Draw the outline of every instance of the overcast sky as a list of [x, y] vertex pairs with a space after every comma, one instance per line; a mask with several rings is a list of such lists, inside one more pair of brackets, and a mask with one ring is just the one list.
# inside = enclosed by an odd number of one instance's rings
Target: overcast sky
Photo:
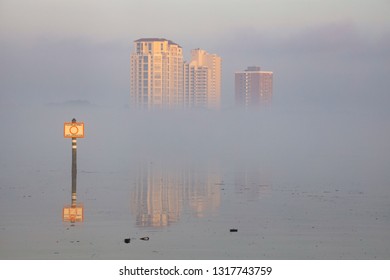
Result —
[[129, 57], [135, 40], [141, 37], [163, 37], [174, 41], [183, 47], [185, 58], [189, 59], [190, 49], [202, 48], [223, 58], [223, 104], [225, 108], [232, 105], [234, 92], [234, 72], [243, 70], [250, 65], [260, 66], [264, 70], [274, 71], [274, 105], [289, 104], [308, 104], [322, 108], [340, 106], [377, 108], [389, 106], [390, 66], [390, 2], [386, 0], [182, 0], [118, 0], [112, 1], [90, 0], [0, 0], [0, 102], [4, 105], [24, 103], [44, 104], [65, 102], [69, 100], [87, 100], [93, 104], [123, 106], [129, 101]]

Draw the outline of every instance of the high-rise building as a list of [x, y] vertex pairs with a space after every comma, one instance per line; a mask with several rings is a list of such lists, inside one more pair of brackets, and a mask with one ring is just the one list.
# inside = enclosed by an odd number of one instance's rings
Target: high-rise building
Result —
[[131, 55], [131, 101], [133, 105], [144, 108], [161, 107], [175, 107], [182, 103], [183, 97], [183, 59], [182, 48], [177, 44], [169, 40], [156, 38], [137, 39], [134, 43], [134, 51]]
[[188, 67], [189, 69], [189, 73], [188, 78], [190, 86], [188, 90], [188, 94], [192, 103], [196, 107], [200, 107], [217, 109], [220, 107], [221, 95], [221, 77], [222, 65], [221, 58], [215, 54], [210, 54], [201, 49], [196, 49], [191, 51], [191, 60]]
[[191, 108], [196, 107], [219, 108], [221, 95], [221, 58], [214, 54], [208, 54], [206, 51], [198, 49], [192, 51], [191, 61], [188, 63], [184, 62], [182, 48], [177, 44], [167, 39], [155, 38], [145, 38], [134, 41], [134, 49], [130, 57], [131, 65], [130, 83], [131, 85], [131, 101], [132, 105], [142, 108]]
[[273, 88], [273, 72], [267, 71], [261, 71], [260, 67], [251, 66], [253, 67], [248, 67], [244, 72], [235, 72], [235, 98], [237, 106], [242, 106], [247, 108], [251, 107], [255, 107], [263, 105], [268, 105], [272, 102]]

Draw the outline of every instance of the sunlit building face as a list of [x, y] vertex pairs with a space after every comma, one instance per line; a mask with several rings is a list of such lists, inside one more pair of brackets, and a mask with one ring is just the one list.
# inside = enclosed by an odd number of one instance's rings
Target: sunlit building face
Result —
[[183, 61], [182, 48], [177, 44], [166, 39], [150, 38], [136, 40], [134, 43], [134, 51], [131, 55], [131, 75], [130, 79], [131, 85], [131, 103], [136, 106], [145, 108], [162, 107], [175, 107], [181, 104], [183, 99]]
[[222, 61], [220, 57], [215, 54], [210, 54], [201, 49], [196, 49], [191, 51], [191, 61], [188, 66], [188, 74], [187, 80], [189, 81], [188, 96], [193, 107], [201, 107], [206, 108], [219, 109], [221, 100], [221, 76], [222, 66], [221, 68]]
[[182, 48], [177, 44], [169, 40], [157, 38], [143, 38], [135, 41], [133, 52], [130, 59], [131, 61], [130, 77], [131, 89], [131, 103], [136, 107], [151, 109], [154, 108], [185, 108], [202, 107], [216, 109], [220, 107], [221, 91], [221, 58], [214, 54], [208, 54], [205, 50], [197, 49], [192, 51], [190, 63], [184, 62]]

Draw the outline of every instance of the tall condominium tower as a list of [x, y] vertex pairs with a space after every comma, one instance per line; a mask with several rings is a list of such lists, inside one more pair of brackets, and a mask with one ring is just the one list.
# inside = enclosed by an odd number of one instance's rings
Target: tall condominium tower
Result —
[[220, 107], [221, 95], [221, 72], [222, 68], [221, 63], [221, 58], [215, 54], [210, 54], [201, 49], [196, 49], [191, 51], [191, 61], [185, 69], [186, 83], [188, 80], [188, 88], [186, 88], [187, 95], [189, 96], [189, 102], [194, 107], [200, 107], [217, 109]]
[[183, 59], [182, 48], [177, 44], [169, 40], [157, 38], [145, 38], [134, 41], [134, 50], [131, 56], [131, 75], [130, 79], [131, 87], [131, 103], [137, 107], [147, 108], [162, 107], [171, 108], [179, 106], [183, 104], [184, 95], [183, 74]]
[[272, 92], [273, 84], [273, 72], [267, 71], [260, 71], [260, 67], [248, 67], [244, 72], [235, 72], [235, 96], [236, 104], [240, 106], [247, 107], [254, 107], [263, 105], [267, 105], [271, 104], [273, 91]]
[[131, 101], [132, 105], [142, 108], [187, 108], [202, 107], [216, 109], [220, 107], [221, 89], [221, 58], [214, 54], [209, 54], [205, 51], [200, 49], [193, 50], [191, 53], [191, 61], [188, 63], [183, 61], [183, 52], [181, 47], [177, 44], [167, 39], [155, 38], [144, 38], [134, 41], [134, 49], [131, 55], [131, 72], [130, 76], [131, 90]]

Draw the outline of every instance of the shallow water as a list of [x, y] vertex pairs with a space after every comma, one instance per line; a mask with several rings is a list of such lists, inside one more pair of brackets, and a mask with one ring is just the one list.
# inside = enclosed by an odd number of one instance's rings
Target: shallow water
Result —
[[[8, 147], [1, 158], [0, 187], [0, 259], [390, 259], [390, 219], [389, 136], [379, 121], [365, 118], [343, 117], [336, 122], [321, 115], [307, 119], [301, 116], [283, 116], [276, 119], [274, 115], [254, 114], [236, 119], [237, 115], [219, 116], [208, 113], [183, 115], [187, 119], [168, 125], [178, 116], [135, 116], [125, 111], [110, 115], [104, 110], [86, 113], [86, 139], [78, 139], [78, 201], [83, 203], [85, 211], [85, 222], [72, 224], [62, 221], [62, 207], [70, 202], [70, 164], [71, 148], [70, 139], [62, 139], [61, 126], [66, 110], [46, 109], [40, 111], [33, 109], [10, 113], [14, 122], [3, 126], [14, 134], [1, 142]], [[39, 136], [28, 124], [31, 118], [45, 128]], [[247, 122], [258, 116], [254, 126]], [[4, 110], [0, 116], [6, 120]]]

